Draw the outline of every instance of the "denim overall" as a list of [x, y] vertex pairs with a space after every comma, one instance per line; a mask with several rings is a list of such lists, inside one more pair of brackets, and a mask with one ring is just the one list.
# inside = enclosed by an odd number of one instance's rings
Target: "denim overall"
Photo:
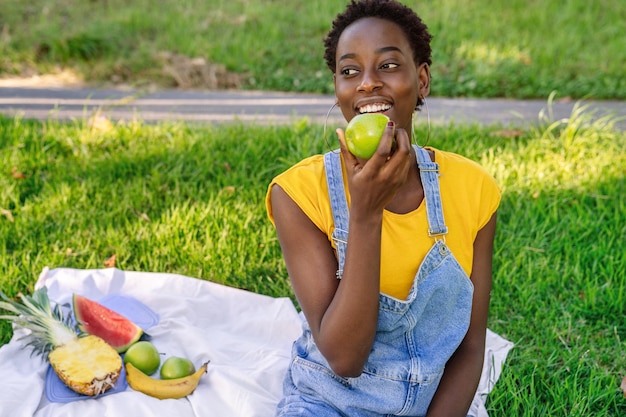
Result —
[[[473, 285], [442, 239], [447, 233], [439, 191], [438, 164], [431, 161], [427, 151], [415, 146], [424, 193], [430, 235], [434, 243], [419, 268], [406, 300], [400, 300], [381, 293], [379, 297], [379, 314], [376, 338], [369, 357], [362, 374], [355, 378], [344, 378], [334, 373], [314, 343], [308, 323], [303, 322], [303, 334], [293, 345], [292, 360], [284, 382], [284, 397], [278, 405], [278, 416], [308, 416], [315, 417], [338, 416], [424, 416], [437, 388], [447, 361], [459, 345], [468, 329], [472, 303]], [[349, 213], [345, 196], [340, 158], [338, 153], [328, 152], [324, 160], [335, 227], [333, 238], [336, 243], [339, 267], [337, 277], [341, 276], [345, 256]]]

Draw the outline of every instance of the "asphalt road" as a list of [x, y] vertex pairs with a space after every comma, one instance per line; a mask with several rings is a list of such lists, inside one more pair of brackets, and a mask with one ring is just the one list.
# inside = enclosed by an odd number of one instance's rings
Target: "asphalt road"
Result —
[[[95, 89], [4, 87], [0, 89], [0, 114], [44, 120], [72, 120], [86, 118], [97, 112], [115, 121], [137, 119], [145, 122], [178, 121], [222, 123], [237, 121], [264, 123], [278, 123], [291, 122], [305, 117], [314, 122], [323, 122], [334, 101], [334, 96], [303, 94], [238, 91], [189, 91], [171, 90], [152, 92]], [[544, 115], [553, 121], [569, 117], [577, 106], [588, 106], [588, 110], [598, 118], [606, 115], [619, 117], [618, 127], [626, 130], [626, 101], [557, 101], [548, 106], [548, 100], [468, 99], [452, 99], [432, 97], [427, 100], [431, 123], [457, 123], [498, 124], [509, 127], [536, 124]], [[339, 110], [335, 108], [330, 112], [329, 123], [344, 123]], [[426, 121], [426, 111], [419, 115]]]

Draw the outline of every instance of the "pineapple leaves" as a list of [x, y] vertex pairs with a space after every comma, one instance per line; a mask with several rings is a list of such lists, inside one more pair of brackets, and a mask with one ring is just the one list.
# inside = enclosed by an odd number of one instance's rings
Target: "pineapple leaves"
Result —
[[[0, 292], [0, 298], [1, 298], [6, 301], [0, 303], [0, 310], [4, 310], [9, 311], [15, 314], [20, 314], [20, 310], [18, 309], [19, 305], [19, 304], [12, 300], [5, 294], [1, 291]], [[12, 316], [0, 316], [1, 318], [6, 319], [7, 319]]]
[[32, 296], [19, 294], [22, 303], [12, 300], [0, 290], [0, 298], [5, 301], [0, 301], [0, 309], [13, 313], [15, 315], [0, 315], [0, 319], [5, 319], [12, 322], [17, 326], [31, 331], [19, 339], [28, 340], [27, 346], [32, 346], [34, 352], [45, 354], [55, 348], [76, 338], [76, 330], [71, 321], [69, 315], [65, 316], [59, 305], [51, 307], [46, 287], [42, 287], [34, 292]]
[[[20, 314], [19, 310], [12, 305], [6, 302], [0, 302], [0, 310], [4, 310], [9, 311], [15, 314]], [[8, 316], [4, 315], [6, 316], [0, 316], [1, 319], [9, 319], [15, 316]]]

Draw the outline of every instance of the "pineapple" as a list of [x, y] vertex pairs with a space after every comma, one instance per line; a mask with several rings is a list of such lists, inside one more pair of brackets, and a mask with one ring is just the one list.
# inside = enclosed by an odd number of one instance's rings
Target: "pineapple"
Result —
[[0, 310], [7, 310], [15, 315], [0, 315], [0, 319], [8, 319], [18, 326], [31, 331], [23, 338], [28, 341], [27, 346], [31, 346], [34, 352], [39, 354], [48, 361], [59, 378], [71, 389], [80, 394], [91, 396], [97, 396], [112, 388], [118, 379], [122, 368], [122, 358], [113, 348], [100, 338], [92, 335], [80, 335], [74, 330], [69, 317], [65, 317], [58, 304], [51, 308], [46, 287], [35, 291], [31, 297], [20, 294], [22, 303], [13, 301], [0, 291], [0, 296], [5, 302], [0, 301]]

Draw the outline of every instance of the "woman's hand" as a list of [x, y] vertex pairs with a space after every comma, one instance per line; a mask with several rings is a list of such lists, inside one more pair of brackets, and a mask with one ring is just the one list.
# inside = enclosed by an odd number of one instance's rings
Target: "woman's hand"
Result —
[[[342, 156], [346, 167], [351, 200], [350, 209], [349, 232], [342, 280], [336, 280], [337, 259], [325, 233], [318, 229], [289, 196], [278, 186], [273, 187], [271, 197], [276, 229], [294, 291], [311, 329], [315, 342], [333, 370], [340, 376], [353, 377], [360, 375], [373, 345], [378, 322], [382, 220], [384, 208], [396, 195], [401, 186], [406, 183], [410, 167], [415, 161], [406, 131], [390, 125], [386, 129], [376, 153], [367, 161], [358, 159], [348, 151], [343, 130], [338, 130]], [[392, 149], [395, 134], [396, 148]]]
[[406, 183], [411, 164], [416, 164], [412, 155], [410, 141], [406, 131], [402, 129], [395, 129], [394, 123], [390, 122], [385, 129], [379, 145], [373, 156], [368, 160], [360, 159], [351, 154], [347, 147], [344, 130], [340, 129], [336, 130], [340, 143], [341, 153], [345, 164], [351, 200], [351, 214], [372, 213], [380, 213], [395, 196], [402, 185]]

